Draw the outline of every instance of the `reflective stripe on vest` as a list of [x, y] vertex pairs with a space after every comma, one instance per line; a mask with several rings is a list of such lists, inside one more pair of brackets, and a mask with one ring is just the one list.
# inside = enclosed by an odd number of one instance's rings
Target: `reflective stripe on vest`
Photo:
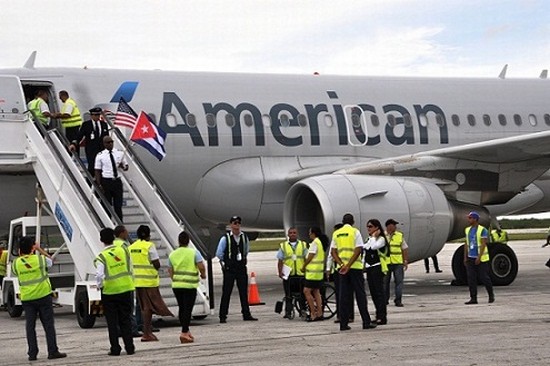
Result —
[[[353, 254], [355, 250], [355, 235], [358, 230], [348, 224], [346, 224], [341, 228], [337, 230], [333, 233], [333, 239], [336, 244], [336, 248], [338, 252], [338, 255], [345, 265], [350, 261]], [[360, 255], [351, 266], [350, 268], [355, 269], [362, 269], [362, 261]]]
[[403, 264], [403, 260], [402, 249], [401, 247], [403, 242], [403, 233], [399, 232], [400, 231], [395, 231], [390, 237], [389, 241], [390, 249], [390, 254], [388, 264]]
[[138, 240], [128, 247], [129, 249], [133, 265], [134, 273], [134, 283], [136, 287], [157, 287], [160, 285], [160, 281], [158, 272], [150, 261], [149, 258], [149, 248], [154, 245], [152, 242], [142, 240]]
[[111, 245], [107, 247], [97, 256], [96, 260], [104, 264], [105, 269], [104, 271], [105, 277], [103, 283], [102, 293], [107, 295], [111, 295], [123, 293], [134, 290], [135, 288], [132, 276], [132, 271], [130, 257], [128, 250], [123, 247]]
[[40, 299], [52, 293], [50, 281], [47, 274], [46, 257], [39, 255], [26, 255], [16, 259], [13, 265], [13, 270], [19, 280], [21, 301], [28, 301]]
[[[291, 268], [290, 276], [296, 275], [303, 276], [302, 268], [306, 257], [306, 249], [307, 247], [305, 241], [298, 240], [295, 249], [293, 249], [291, 244], [287, 241], [280, 243], [280, 247], [283, 253], [283, 264]], [[294, 261], [294, 255], [296, 259]]]
[[172, 288], [190, 288], [188, 289], [198, 288], [200, 279], [199, 278], [199, 274], [195, 260], [196, 256], [196, 250], [188, 247], [180, 247], [172, 252], [169, 257], [169, 260], [172, 266], [173, 273], [172, 282]]
[[325, 254], [322, 243], [318, 237], [313, 242], [317, 244], [317, 252], [314, 256], [311, 262], [310, 261], [306, 267], [305, 279], [309, 280], [323, 280], [324, 276], [325, 258]]
[[36, 98], [29, 102], [28, 106], [29, 110], [33, 113], [36, 119], [40, 122], [45, 125], [48, 125], [48, 117], [44, 116], [41, 110], [40, 106], [42, 102], [46, 103], [40, 98]]
[[[1, 255], [0, 258], [0, 276], [5, 276], [7, 272], [6, 269], [7, 262], [8, 252], [7, 250], [3, 250]], [[1, 282], [0, 285], [1, 287]]]
[[61, 119], [62, 125], [64, 127], [75, 127], [80, 126], [83, 122], [80, 112], [76, 103], [73, 99], [69, 98], [68, 98], [63, 105], [61, 111], [62, 115], [66, 113], [65, 110], [68, 103], [72, 106], [72, 112], [69, 118], [63, 119]]
[[491, 232], [492, 241], [495, 242], [501, 243], [505, 243], [508, 241], [507, 234], [504, 230], [501, 230], [500, 235], [496, 229]]
[[[481, 244], [482, 246], [481, 239], [481, 234], [484, 228], [483, 226], [479, 225], [478, 224], [476, 234], [476, 238], [478, 249], [478, 257], [481, 250]], [[480, 259], [481, 262], [485, 262], [489, 261], [489, 256], [488, 249], [487, 245], [483, 254]], [[469, 249], [470, 242], [469, 241], [469, 235], [470, 229], [473, 227], [469, 226], [465, 229], [466, 241], [466, 243]]]

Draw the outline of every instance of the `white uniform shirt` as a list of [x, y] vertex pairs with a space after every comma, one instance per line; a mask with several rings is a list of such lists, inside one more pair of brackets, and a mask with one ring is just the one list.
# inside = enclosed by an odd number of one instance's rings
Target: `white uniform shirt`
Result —
[[[94, 166], [95, 170], [102, 170], [102, 178], [114, 178], [114, 173], [112, 167], [112, 163], [110, 157], [109, 150], [105, 149], [99, 153], [96, 157]], [[121, 165], [127, 167], [128, 165], [123, 152], [113, 148], [112, 152], [116, 165], [118, 176], [119, 178], [121, 174]]]

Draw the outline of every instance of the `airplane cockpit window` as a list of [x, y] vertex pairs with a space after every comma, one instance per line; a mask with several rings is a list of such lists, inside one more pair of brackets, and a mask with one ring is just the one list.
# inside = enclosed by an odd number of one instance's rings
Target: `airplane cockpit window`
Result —
[[272, 123], [271, 118], [268, 114], [263, 114], [262, 117], [262, 122], [265, 128], [270, 128]]
[[518, 114], [514, 114], [514, 122], [517, 126], [521, 126], [522, 124], [522, 119], [520, 115]]
[[228, 113], [227, 115], [226, 113], [225, 119], [227, 126], [232, 128], [234, 127], [236, 123], [234, 115]]
[[171, 113], [167, 113], [165, 117], [166, 121], [166, 123], [168, 126], [173, 128], [177, 126], [177, 118], [175, 114]]
[[536, 126], [537, 124], [537, 119], [535, 115], [533, 114], [531, 114], [528, 116], [529, 122], [532, 126]]
[[371, 117], [371, 122], [374, 127], [376, 127], [380, 125], [380, 122], [378, 116], [376, 114], [372, 114]]
[[186, 123], [188, 126], [193, 128], [196, 127], [197, 124], [195, 115], [191, 113], [188, 113], [186, 116]]
[[507, 122], [506, 117], [504, 114], [500, 114], [499, 113], [498, 118], [500, 125], [505, 126], [506, 126]]
[[471, 114], [468, 114], [467, 117], [468, 122], [470, 126], [475, 126], [476, 122], [475, 116]]
[[491, 124], [491, 119], [489, 115], [488, 114], [484, 114], [483, 117], [483, 121], [486, 126], [490, 126]]
[[253, 119], [251, 115], [247, 113], [245, 113], [243, 118], [244, 120], [244, 124], [249, 127], [251, 127], [253, 124]]
[[211, 113], [207, 113], [205, 117], [206, 117], [206, 123], [208, 127], [215, 127], [217, 123], [216, 121], [216, 117], [215, 115]]
[[392, 127], [394, 127], [395, 126], [397, 122], [395, 116], [394, 117], [391, 113], [389, 116], [388, 114], [388, 125]]
[[454, 114], [451, 116], [452, 124], [455, 126], [459, 126], [460, 124], [460, 117], [458, 115]]
[[279, 118], [280, 118], [280, 122], [282, 127], [289, 127], [290, 125], [290, 119], [288, 115], [283, 113], [284, 114], [281, 114]]
[[325, 114], [324, 117], [324, 122], [327, 127], [332, 127], [334, 124], [333, 117], [329, 114]]
[[299, 126], [303, 127], [307, 126], [307, 119], [306, 115], [302, 114], [299, 114], [298, 117], [298, 122]]
[[550, 125], [550, 114], [546, 114], [545, 113], [544, 118], [546, 125]]
[[412, 120], [410, 114], [406, 114], [402, 117], [404, 118], [404, 122], [405, 126], [410, 127], [412, 126]]

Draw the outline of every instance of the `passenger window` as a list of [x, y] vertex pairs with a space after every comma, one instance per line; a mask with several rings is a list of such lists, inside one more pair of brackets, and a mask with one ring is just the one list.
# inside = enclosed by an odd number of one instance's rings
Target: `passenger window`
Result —
[[536, 126], [537, 124], [537, 119], [535, 115], [533, 114], [531, 114], [528, 116], [529, 122], [532, 126]]
[[483, 121], [486, 126], [490, 126], [491, 124], [491, 120], [489, 115], [488, 114], [484, 114], [483, 117]]
[[360, 127], [361, 123], [361, 118], [359, 114], [354, 113], [353, 112], [351, 116], [352, 122], [353, 127]]
[[507, 122], [506, 117], [504, 114], [500, 114], [499, 113], [498, 118], [500, 125], [505, 126], [506, 126]]
[[332, 115], [328, 114], [325, 114], [324, 119], [325, 124], [327, 127], [331, 127], [335, 124], [334, 123]]
[[458, 115], [454, 114], [451, 116], [452, 124], [455, 126], [459, 126], [460, 124], [460, 117]]
[[371, 122], [374, 127], [376, 127], [380, 125], [380, 123], [379, 119], [377, 115], [373, 114], [372, 116], [371, 114]]
[[439, 127], [444, 127], [445, 125], [445, 120], [442, 114], [436, 114], [436, 122]]
[[298, 124], [302, 127], [306, 127], [307, 125], [307, 119], [306, 115], [302, 114], [299, 114], [298, 117]]
[[517, 126], [521, 126], [522, 124], [522, 119], [520, 115], [518, 114], [514, 114], [514, 122]]
[[428, 120], [426, 115], [425, 114], [421, 114], [420, 116], [419, 114], [419, 122], [422, 127], [426, 127], [428, 124]]
[[262, 122], [264, 126], [268, 128], [271, 127], [271, 122], [272, 124], [271, 117], [267, 114], [263, 114], [262, 117]]
[[394, 127], [396, 124], [396, 120], [395, 116], [394, 116], [390, 114], [389, 116], [388, 114], [388, 122], [389, 126]]
[[226, 113], [225, 119], [227, 126], [232, 128], [234, 127], [236, 123], [234, 115], [228, 113], [227, 115]]
[[290, 120], [288, 115], [286, 114], [281, 114], [280, 117], [281, 126], [284, 127], [289, 127], [290, 125]]
[[475, 126], [476, 122], [475, 116], [471, 114], [468, 114], [467, 119], [470, 126]]
[[550, 127], [550, 114], [546, 114], [545, 113], [544, 118], [546, 125], [549, 125]]
[[190, 113], [189, 112], [186, 116], [186, 124], [190, 127], [196, 127], [196, 118], [194, 114]]
[[169, 127], [173, 127], [172, 128], [177, 126], [177, 117], [172, 113], [167, 113], [165, 116], [166, 123]]
[[217, 123], [216, 121], [216, 117], [215, 115], [211, 113], [207, 113], [206, 116], [206, 122], [208, 127], [215, 127]]
[[247, 113], [248, 114], [244, 114], [244, 124], [249, 127], [251, 127], [253, 124], [253, 119], [251, 115]]
[[412, 126], [412, 120], [410, 115], [409, 114], [405, 114], [404, 117], [404, 122], [405, 126], [410, 127]]

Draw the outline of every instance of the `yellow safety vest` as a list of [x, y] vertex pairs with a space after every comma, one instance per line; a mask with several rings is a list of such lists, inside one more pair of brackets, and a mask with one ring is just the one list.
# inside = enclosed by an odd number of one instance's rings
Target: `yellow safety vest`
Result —
[[51, 284], [47, 272], [46, 256], [40, 255], [28, 254], [17, 258], [14, 262], [12, 268], [14, 274], [18, 277], [20, 288], [21, 301], [30, 301], [43, 298], [51, 294], [52, 292]]
[[319, 238], [316, 238], [313, 242], [317, 244], [317, 252], [314, 256], [311, 262], [310, 261], [306, 267], [305, 276], [306, 280], [323, 280], [324, 276], [325, 260], [325, 254], [323, 246]]
[[199, 272], [195, 261], [196, 251], [195, 249], [187, 247], [180, 247], [169, 255], [169, 260], [172, 266], [173, 273], [172, 282], [172, 288], [181, 288], [194, 289], [198, 288], [200, 279], [199, 276]]
[[390, 252], [389, 261], [387, 261], [387, 264], [403, 264], [403, 255], [401, 246], [403, 242], [403, 233], [399, 232], [400, 231], [395, 231], [391, 237], [387, 233], [386, 236], [391, 238], [389, 238]]
[[72, 112], [70, 116], [70, 118], [65, 119], [61, 119], [61, 120], [63, 127], [76, 127], [82, 125], [83, 121], [78, 107], [76, 103], [73, 99], [69, 98], [68, 98], [63, 105], [61, 111], [62, 115], [63, 114], [67, 113], [65, 111], [67, 105], [70, 104], [72, 107]]
[[[0, 276], [5, 276], [7, 272], [6, 269], [7, 271], [6, 264], [7, 266], [8, 251], [6, 250], [2, 250], [2, 252], [0, 256]], [[1, 282], [0, 285], [1, 287]]]
[[[481, 234], [484, 228], [483, 226], [479, 225], [478, 225], [476, 233], [476, 239], [478, 247], [478, 256], [481, 250]], [[487, 245], [483, 254], [480, 259], [481, 262], [485, 262], [489, 261], [489, 257], [488, 248]], [[466, 239], [466, 243], [469, 248], [469, 232], [472, 227], [468, 226], [465, 230]]]
[[120, 294], [131, 291], [135, 289], [132, 273], [132, 269], [130, 257], [128, 250], [123, 247], [112, 245], [105, 248], [95, 259], [94, 264], [99, 262], [103, 263], [105, 270], [105, 277], [103, 283], [102, 293], [108, 295]]
[[[343, 262], [344, 265], [348, 263], [351, 259], [355, 250], [355, 235], [358, 230], [350, 225], [346, 224], [341, 228], [337, 230], [333, 233], [333, 239], [336, 244], [336, 248], [338, 252], [338, 255]], [[352, 269], [362, 269], [362, 260], [360, 255], [350, 267]]]
[[31, 112], [33, 112], [34, 116], [38, 119], [38, 121], [47, 126], [49, 122], [48, 117], [44, 116], [42, 112], [40, 107], [41, 103], [46, 103], [40, 98], [36, 98], [29, 102], [28, 107]]
[[304, 241], [298, 240], [295, 249], [293, 249], [291, 244], [287, 241], [280, 243], [280, 247], [283, 253], [283, 264], [291, 268], [292, 268], [290, 274], [292, 276], [296, 275], [300, 276], [304, 276], [302, 269], [306, 256], [306, 252], [307, 246]]
[[506, 231], [502, 230], [501, 229], [500, 236], [496, 229], [491, 230], [491, 234], [492, 242], [506, 244], [508, 240], [508, 236]]
[[149, 258], [149, 248], [154, 245], [152, 242], [142, 240], [138, 240], [128, 247], [129, 249], [133, 265], [134, 273], [134, 283], [136, 287], [158, 287], [160, 284], [160, 280], [158, 272], [150, 261]]
[[113, 245], [116, 246], [122, 246], [127, 248], [128, 246], [128, 242], [124, 240], [119, 238], [115, 238], [113, 242]]

